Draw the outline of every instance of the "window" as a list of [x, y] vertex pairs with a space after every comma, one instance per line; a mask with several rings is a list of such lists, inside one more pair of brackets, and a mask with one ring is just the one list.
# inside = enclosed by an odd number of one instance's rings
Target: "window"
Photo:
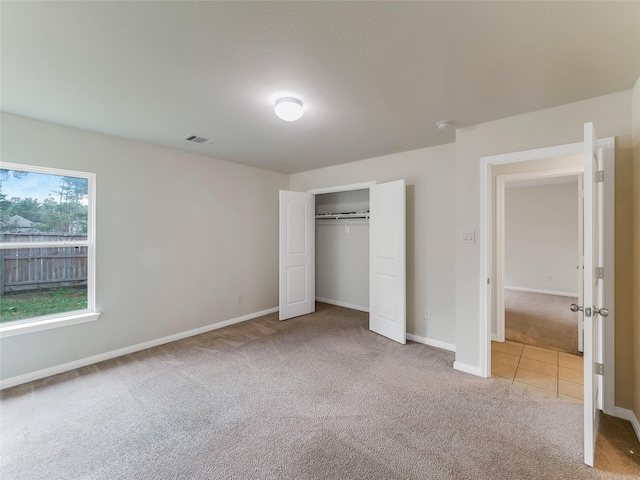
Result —
[[95, 313], [95, 174], [13, 164], [3, 162], [0, 169], [0, 337], [20, 334], [98, 319], [99, 314]]

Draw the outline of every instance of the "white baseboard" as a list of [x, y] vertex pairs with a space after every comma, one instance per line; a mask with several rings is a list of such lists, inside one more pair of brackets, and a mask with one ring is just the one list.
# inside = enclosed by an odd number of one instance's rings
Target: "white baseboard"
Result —
[[454, 352], [456, 351], [455, 345], [437, 340], [429, 338], [407, 333], [406, 338], [411, 341], [446, 350]]
[[477, 376], [482, 377], [480, 368], [478, 367], [466, 364], [456, 361], [454, 361], [453, 368], [456, 370], [460, 371]]
[[640, 440], [640, 423], [634, 412], [632, 410], [619, 407], [614, 407], [613, 415], [619, 418], [630, 421], [636, 434], [639, 442]]
[[316, 297], [315, 300], [319, 302], [325, 303], [342, 307], [351, 309], [365, 312], [369, 313], [369, 308], [344, 302], [342, 302], [330, 299], [320, 297]]
[[507, 290], [518, 291], [543, 294], [560, 296], [571, 297], [579, 297], [578, 293], [563, 292], [537, 289], [527, 288], [521, 287], [505, 286], [504, 289]]
[[18, 376], [8, 378], [0, 381], [0, 390], [15, 386], [75, 369], [157, 346], [204, 333], [249, 320], [272, 313], [277, 312], [279, 307], [272, 308], [212, 324], [154, 340], [93, 356], [81, 359]]

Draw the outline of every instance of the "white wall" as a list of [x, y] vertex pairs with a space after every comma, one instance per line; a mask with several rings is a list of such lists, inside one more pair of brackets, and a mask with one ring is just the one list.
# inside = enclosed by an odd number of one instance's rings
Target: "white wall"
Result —
[[[316, 298], [340, 305], [365, 311], [369, 311], [369, 219], [322, 219], [316, 221]], [[316, 195], [316, 213], [328, 213], [355, 212], [369, 209], [369, 193], [368, 189]]]
[[509, 188], [505, 189], [505, 286], [577, 296], [578, 284], [577, 265], [579, 261], [578, 240], [578, 181], [571, 183]]
[[[6, 114], [2, 114], [1, 151], [3, 161], [92, 172], [97, 175], [97, 310], [103, 313], [98, 321], [1, 339], [1, 378], [6, 379], [257, 312], [277, 306], [278, 190], [287, 188], [288, 176], [258, 169]], [[235, 292], [243, 294], [243, 303], [235, 304]]]
[[[405, 178], [407, 185], [407, 329], [409, 333], [447, 344], [454, 344], [455, 328], [454, 324], [455, 312], [454, 242], [456, 237], [454, 232], [455, 216], [455, 145], [449, 144], [436, 147], [395, 154], [297, 174], [290, 175], [290, 190], [302, 191], [309, 189], [373, 181], [380, 183]], [[428, 307], [431, 311], [431, 320], [426, 322], [424, 312]]]
[[[479, 198], [480, 157], [583, 141], [583, 124], [594, 121], [599, 138], [616, 136], [616, 246], [616, 272], [615, 276], [616, 298], [615, 340], [616, 344], [616, 405], [629, 409], [633, 401], [633, 373], [626, 366], [631, 362], [633, 349], [631, 341], [632, 324], [631, 320], [632, 274], [629, 258], [631, 251], [632, 200], [631, 163], [631, 90], [460, 129], [456, 130], [456, 216], [455, 231], [479, 230], [480, 214]], [[479, 368], [480, 334], [480, 245], [455, 243], [456, 361], [471, 368]]]

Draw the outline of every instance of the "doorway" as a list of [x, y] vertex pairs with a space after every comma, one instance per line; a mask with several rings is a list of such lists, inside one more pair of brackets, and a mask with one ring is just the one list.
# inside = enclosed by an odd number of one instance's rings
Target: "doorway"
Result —
[[[503, 296], [504, 289], [496, 286], [504, 283], [504, 271], [497, 267], [505, 262], [504, 258], [497, 257], [496, 246], [496, 230], [490, 227], [496, 222], [496, 195], [504, 194], [497, 186], [497, 174], [513, 174], [510, 180], [523, 180], [514, 174], [522, 172], [530, 178], [571, 175], [579, 174], [582, 170], [577, 161], [582, 155], [584, 143], [578, 143], [492, 156], [483, 158], [481, 172], [481, 235], [480, 242], [484, 246], [481, 250], [481, 310], [480, 327], [481, 331], [480, 362], [481, 376], [491, 377], [491, 349], [492, 341], [504, 341], [504, 321], [498, 321], [497, 315], [504, 309], [497, 306]], [[605, 413], [612, 414], [614, 410], [614, 321], [611, 314], [607, 322], [602, 323], [603, 350], [601, 354], [607, 367], [606, 372], [602, 379], [601, 405]], [[614, 227], [614, 189], [609, 187], [605, 192], [604, 204], [603, 253], [610, 281], [605, 284], [604, 300], [609, 306], [614, 305], [613, 265]], [[615, 139], [610, 138], [597, 141], [608, 153], [605, 165], [606, 175], [613, 179], [614, 171], [613, 147]], [[531, 166], [536, 163], [537, 172], [533, 172]], [[609, 185], [613, 187], [613, 180]]]
[[571, 310], [584, 312], [584, 462], [592, 466], [598, 409], [608, 413], [614, 411], [614, 314], [604, 306], [614, 306], [614, 181], [615, 177], [614, 138], [598, 140], [592, 123], [585, 123], [584, 128], [584, 142], [481, 158], [480, 210], [481, 222], [480, 279], [481, 291], [480, 338], [480, 374], [487, 377], [491, 376], [491, 338], [496, 289], [499, 293], [502, 288], [496, 288], [495, 266], [497, 261], [494, 247], [495, 233], [490, 227], [493, 223], [496, 188], [493, 181], [492, 168], [504, 164], [516, 164], [530, 160], [544, 159], [556, 168], [558, 158], [582, 153], [584, 176], [584, 232], [583, 305], [571, 305]]
[[[496, 251], [495, 311], [496, 327], [492, 332], [492, 339], [499, 341], [508, 340], [576, 355], [583, 351], [582, 338], [583, 322], [579, 312], [573, 312], [567, 307], [573, 303], [581, 304], [582, 254], [581, 156], [575, 156], [558, 160], [577, 163], [575, 174], [565, 167], [561, 173], [551, 170], [507, 174], [501, 173], [514, 165], [497, 166], [492, 169], [496, 174], [496, 212], [494, 224]], [[535, 169], [536, 161], [520, 163], [519, 168]]]
[[573, 155], [556, 158], [539, 159], [493, 166], [490, 171], [495, 192], [495, 203], [492, 229], [495, 250], [492, 320], [492, 375], [521, 386], [541, 395], [561, 398], [577, 403], [583, 402], [583, 361], [579, 350], [580, 326], [580, 313], [572, 312], [568, 306], [579, 301], [581, 271], [577, 267], [580, 262], [580, 213], [579, 182], [583, 169], [583, 155]]
[[316, 300], [321, 302], [361, 311], [369, 312], [369, 245], [370, 241], [369, 224], [369, 188], [320, 194], [316, 194], [316, 207], [315, 216], [316, 222], [315, 239], [316, 263], [315, 267], [316, 277]]

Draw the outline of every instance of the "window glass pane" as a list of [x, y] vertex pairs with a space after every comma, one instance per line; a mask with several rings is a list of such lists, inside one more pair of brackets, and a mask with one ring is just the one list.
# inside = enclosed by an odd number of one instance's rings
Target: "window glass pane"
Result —
[[0, 169], [0, 242], [29, 242], [86, 240], [88, 219], [88, 179], [7, 169]]
[[4, 322], [40, 316], [86, 309], [87, 305], [87, 247], [70, 247], [14, 249], [0, 250], [0, 307], [0, 322]]

